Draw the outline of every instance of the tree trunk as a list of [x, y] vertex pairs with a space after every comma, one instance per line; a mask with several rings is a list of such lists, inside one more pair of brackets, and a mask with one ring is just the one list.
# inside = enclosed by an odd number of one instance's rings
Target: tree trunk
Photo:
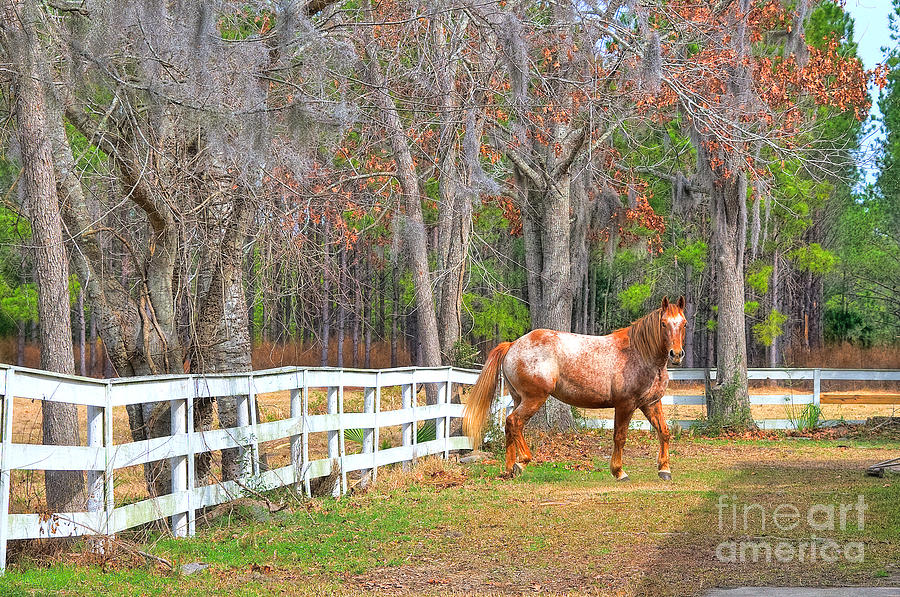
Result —
[[[69, 299], [69, 275], [67, 251], [64, 245], [52, 150], [48, 134], [43, 83], [44, 57], [35, 28], [39, 17], [37, 4], [31, 0], [22, 3], [7, 0], [2, 4], [3, 22], [0, 26], [1, 38], [12, 63], [19, 69], [13, 76], [17, 132], [23, 168], [22, 180], [26, 213], [31, 225], [35, 264], [35, 280], [38, 291], [41, 366], [44, 370], [67, 374], [75, 374]], [[75, 512], [83, 509], [84, 478], [82, 471], [45, 471], [47, 508], [53, 512]], [[41, 402], [43, 421], [43, 444], [48, 445], [80, 445], [76, 405], [45, 400]]]
[[[539, 211], [541, 217], [523, 217], [523, 231], [525, 238], [527, 271], [532, 327], [536, 329], [544, 328], [569, 332], [572, 328], [571, 324], [574, 290], [571, 278], [569, 208], [569, 176], [564, 174], [553, 189], [549, 189], [544, 193], [540, 204], [527, 206], [523, 211]], [[566, 430], [574, 427], [574, 421], [570, 407], [551, 396], [534, 417], [535, 425], [545, 429]], [[536, 305], [532, 300], [533, 295], [539, 297]]]
[[541, 316], [543, 309], [542, 287], [540, 273], [543, 267], [542, 263], [543, 257], [540, 232], [542, 224], [540, 214], [542, 209], [540, 204], [541, 200], [540, 195], [531, 188], [531, 183], [525, 176], [516, 176], [518, 183], [522, 215], [523, 235], [525, 254], [527, 296], [532, 329], [537, 329], [543, 327]]
[[363, 336], [363, 366], [367, 369], [371, 367], [372, 329], [374, 325], [375, 309], [372, 293], [373, 285], [376, 289], [381, 278], [373, 271], [372, 262], [371, 246], [365, 253], [361, 275], [363, 281], [360, 290], [360, 299], [361, 303], [360, 322], [361, 328], [360, 332]]
[[745, 333], [743, 252], [746, 234], [746, 176], [741, 170], [731, 177], [714, 186], [712, 191], [714, 236], [717, 261], [716, 268], [718, 293], [716, 383], [711, 390], [707, 405], [709, 418], [724, 427], [743, 427], [752, 426], [747, 380], [747, 346]]
[[442, 204], [438, 214], [438, 268], [442, 276], [439, 307], [440, 347], [444, 364], [450, 364], [462, 330], [462, 302], [472, 229], [473, 204], [477, 197], [476, 180], [478, 176], [483, 119], [478, 118], [474, 107], [465, 110], [465, 131], [460, 150], [459, 135], [461, 124], [459, 117], [464, 101], [457, 89], [459, 59], [454, 56], [447, 39], [447, 32], [450, 28], [450, 12], [439, 12], [432, 28], [433, 38], [435, 84], [441, 96], [440, 161], [440, 173], [439, 188]]
[[[691, 132], [697, 154], [698, 173], [710, 195], [712, 235], [716, 262], [716, 286], [718, 290], [718, 308], [716, 337], [717, 363], [717, 383], [708, 391], [707, 404], [709, 418], [715, 424], [724, 427], [744, 428], [755, 426], [751, 417], [747, 379], [747, 349], [744, 304], [744, 253], [748, 230], [746, 165], [737, 153], [713, 133], [709, 138], [693, 127]], [[727, 91], [728, 113], [722, 115], [737, 121], [745, 113], [752, 83], [752, 75], [746, 55], [751, 44], [748, 33], [749, 0], [742, 0], [743, 10], [736, 12], [733, 21], [727, 25], [732, 32], [731, 41], [735, 56]]]
[[589, 276], [590, 298], [589, 309], [588, 334], [594, 335], [598, 334], [597, 329], [597, 267], [595, 266], [589, 268]]
[[440, 325], [443, 334], [441, 338], [441, 349], [445, 364], [451, 364], [454, 347], [460, 338], [462, 329], [462, 300], [465, 287], [466, 264], [471, 238], [472, 216], [472, 198], [468, 195], [458, 198], [460, 205], [455, 206], [450, 240], [445, 263], [445, 271], [441, 288]]
[[[772, 285], [771, 292], [771, 312], [777, 311], [780, 305], [779, 298], [780, 267], [779, 260], [779, 253], [776, 248], [773, 259]], [[771, 368], [777, 368], [779, 360], [779, 352], [778, 348], [781, 336], [775, 336], [772, 340], [768, 353], [768, 366]]]
[[362, 292], [360, 286], [362, 282], [359, 250], [354, 250], [353, 274], [350, 278], [353, 289], [354, 305], [352, 312], [352, 358], [351, 363], [354, 368], [359, 368], [359, 350], [361, 327], [363, 316], [363, 302]]
[[337, 323], [337, 367], [344, 368], [344, 344], [346, 328], [346, 283], [347, 251], [345, 245], [342, 240], [339, 256], [339, 268], [337, 282], [336, 294], [338, 302]]
[[390, 352], [390, 366], [395, 369], [398, 365], [398, 346], [399, 342], [398, 333], [399, 335], [398, 325], [400, 306], [399, 296], [398, 265], [395, 261], [393, 273], [391, 277], [392, 302], [391, 323]]
[[693, 294], [693, 268], [691, 264], [685, 265], [685, 281], [684, 285], [685, 307], [685, 317], [686, 321], [685, 330], [685, 334], [686, 342], [684, 348], [685, 353], [684, 360], [684, 367], [689, 368], [695, 367], [694, 348], [693, 344], [696, 313], [697, 310]]
[[[121, 279], [109, 274], [107, 257], [96, 234], [78, 234], [71, 239], [77, 248], [73, 261], [87, 293], [106, 354], [104, 375], [108, 377], [173, 373], [183, 373], [183, 349], [178, 335], [173, 287], [178, 238], [173, 215], [165, 202], [149, 185], [145, 172], [146, 161], [131, 152], [135, 146], [120, 138], [115, 144], [98, 132], [93, 121], [82, 112], [66, 108], [68, 119], [85, 137], [98, 139], [116, 166], [127, 194], [147, 217], [150, 250], [144, 253], [140, 263], [135, 263], [137, 296], [133, 298], [123, 259]], [[92, 230], [94, 219], [87, 205], [63, 124], [61, 108], [54, 103], [47, 113], [61, 203], [68, 230]], [[133, 441], [137, 441], [169, 435], [168, 401], [126, 406]], [[149, 494], [169, 493], [171, 486], [167, 459], [144, 465]]]
[[323, 273], [323, 295], [321, 309], [321, 339], [322, 345], [320, 362], [320, 366], [327, 367], [329, 362], [329, 348], [331, 327], [330, 324], [330, 308], [331, 298], [330, 294], [331, 276], [331, 254], [329, 246], [329, 228], [327, 222], [323, 222], [323, 231], [325, 258], [325, 267]]
[[384, 340], [388, 339], [388, 332], [386, 308], [386, 299], [389, 290], [388, 287], [389, 283], [388, 278], [388, 269], [385, 264], [376, 274], [378, 281], [378, 307], [376, 327], [379, 339]]
[[90, 322], [90, 363], [89, 376], [98, 376], [98, 371], [97, 370], [99, 361], [98, 356], [98, 344], [96, 319], [92, 307], [91, 311]]
[[26, 332], [26, 327], [27, 323], [24, 321], [19, 321], [17, 327], [17, 348], [16, 365], [22, 367], [25, 363]]
[[[401, 220], [405, 247], [412, 275], [415, 298], [415, 312], [419, 337], [422, 342], [422, 366], [439, 366], [441, 362], [440, 337], [437, 322], [428, 258], [428, 247], [422, 205], [422, 200], [415, 172], [415, 167], [403, 124], [393, 98], [388, 91], [371, 35], [367, 33], [365, 48], [366, 58], [366, 75], [374, 93], [376, 102], [382, 110], [386, 132], [390, 142], [402, 194], [403, 213], [398, 215]], [[366, 14], [371, 15], [370, 5], [366, 1], [363, 5]]]
[[[364, 343], [364, 366], [366, 369], [371, 368], [372, 330], [373, 324], [373, 310], [372, 298], [370, 289], [367, 285], [363, 299], [363, 321]], [[370, 275], [367, 280], [371, 279]]]
[[86, 330], [84, 308], [84, 289], [79, 289], [76, 303], [79, 337], [79, 373], [82, 377], [87, 375], [86, 366], [86, 357], [85, 353], [86, 345]]
[[[209, 240], [215, 248], [210, 252], [211, 260], [203, 265], [209, 277], [205, 294], [201, 298], [197, 316], [197, 337], [191, 364], [193, 373], [223, 373], [250, 372], [252, 368], [252, 346], [250, 342], [246, 298], [244, 287], [242, 250], [246, 239], [252, 208], [243, 201], [227, 201], [209, 217], [213, 220], [208, 227], [214, 234]], [[237, 426], [237, 396], [215, 398], [220, 427], [228, 428]], [[239, 467], [239, 449], [222, 450], [222, 475], [225, 480], [237, 478]], [[202, 426], [197, 431], [207, 429], [211, 421], [212, 400], [198, 400], [194, 422]], [[197, 483], [204, 483], [210, 474], [210, 454], [206, 453], [197, 459]], [[216, 238], [215, 232], [224, 231]]]

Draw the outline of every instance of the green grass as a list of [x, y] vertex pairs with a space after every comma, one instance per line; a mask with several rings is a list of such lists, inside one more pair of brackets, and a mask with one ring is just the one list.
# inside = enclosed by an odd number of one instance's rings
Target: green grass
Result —
[[[533, 585], [548, 593], [695, 594], [710, 586], [745, 584], [846, 584], [895, 582], [893, 564], [900, 560], [900, 477], [865, 478], [864, 464], [883, 459], [900, 449], [900, 442], [874, 439], [804, 440], [793, 438], [760, 441], [683, 438], [672, 449], [673, 482], [665, 483], [656, 478], [654, 438], [635, 432], [626, 447], [625, 464], [631, 483], [616, 483], [607, 470], [609, 435], [590, 436], [599, 444], [593, 470], [571, 470], [585, 464], [574, 460], [529, 465], [523, 474], [511, 481], [498, 479], [500, 464], [476, 464], [466, 469], [463, 484], [441, 490], [428, 484], [430, 472], [419, 473], [420, 483], [405, 482], [397, 473], [380, 475], [385, 481], [363, 495], [313, 501], [300, 508], [272, 514], [259, 505], [238, 505], [187, 540], [144, 534], [142, 548], [176, 563], [201, 562], [210, 564], [209, 570], [187, 577], [145, 566], [123, 568], [114, 561], [106, 572], [96, 565], [47, 564], [24, 560], [12, 564], [0, 583], [0, 595], [141, 595], [385, 593], [401, 585], [413, 593], [529, 591]], [[744, 536], [801, 541], [811, 534], [807, 524], [793, 531], [780, 531], [752, 516], [745, 528], [718, 530], [718, 501], [723, 494], [738, 504], [757, 504], [769, 513], [780, 504], [794, 504], [802, 513], [817, 504], [851, 503], [861, 494], [868, 508], [863, 529], [853, 521], [824, 535], [839, 542], [865, 541], [867, 558], [861, 563], [839, 562], [822, 566], [799, 563], [721, 565], [711, 557], [718, 542]], [[459, 476], [460, 466], [447, 469]]]
[[252, 514], [239, 509], [231, 517], [224, 517], [197, 537], [185, 540], [163, 539], [156, 544], [160, 552], [180, 561], [198, 561], [238, 568], [263, 563], [278, 567], [297, 567], [314, 574], [358, 574], [377, 565], [397, 565], [410, 555], [419, 542], [418, 536], [446, 518], [450, 508], [445, 496], [413, 487], [397, 495], [390, 495], [380, 501], [351, 499], [337, 501], [329, 498], [318, 502], [317, 509], [276, 515], [269, 521], [257, 521]]

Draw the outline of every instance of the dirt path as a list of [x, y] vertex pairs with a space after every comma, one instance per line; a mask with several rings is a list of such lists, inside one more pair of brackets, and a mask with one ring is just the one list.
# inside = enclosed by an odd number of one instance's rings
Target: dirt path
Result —
[[[804, 446], [801, 442], [679, 442], [673, 452], [674, 481], [668, 484], [658, 481], [653, 473], [654, 444], [649, 436], [633, 434], [625, 456], [632, 484], [616, 484], [606, 472], [609, 442], [602, 435], [564, 439], [542, 436], [535, 440], [538, 465], [513, 482], [491, 484], [470, 498], [480, 506], [455, 511], [459, 518], [430, 533], [434, 543], [399, 566], [382, 567], [347, 580], [351, 587], [368, 592], [510, 594], [688, 595], [701, 593], [709, 586], [792, 584], [816, 586], [894, 582], [888, 568], [900, 555], [900, 537], [886, 533], [900, 524], [896, 504], [870, 498], [871, 525], [884, 527], [865, 539], [869, 561], [863, 566], [824, 562], [721, 562], [715, 549], [723, 542], [763, 537], [779, 543], [782, 539], [771, 532], [771, 514], [781, 504], [795, 505], [802, 513], [815, 506], [847, 503], [877, 487], [900, 499], [900, 478], [882, 483], [861, 474], [868, 462], [897, 453], [898, 446], [879, 448], [842, 444]], [[747, 526], [717, 525], [719, 495], [738, 505], [752, 505], [768, 512], [769, 528], [762, 528], [762, 518], [751, 516]], [[802, 543], [810, 527], [794, 532], [777, 531], [792, 545]], [[860, 536], [839, 530], [821, 535], [846, 543]]]

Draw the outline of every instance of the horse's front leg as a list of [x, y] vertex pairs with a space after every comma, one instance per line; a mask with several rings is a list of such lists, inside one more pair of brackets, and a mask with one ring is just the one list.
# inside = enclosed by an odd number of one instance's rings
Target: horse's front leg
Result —
[[642, 411], [651, 424], [657, 431], [659, 442], [658, 465], [658, 474], [660, 478], [667, 481], [671, 479], [671, 474], [668, 451], [670, 438], [670, 434], [663, 413], [660, 400], [651, 405], [641, 407]]
[[623, 471], [622, 462], [622, 455], [623, 449], [626, 439], [628, 429], [633, 413], [633, 409], [627, 407], [617, 407], [615, 410], [614, 445], [610, 465], [611, 474], [619, 481], [628, 481], [628, 475]]

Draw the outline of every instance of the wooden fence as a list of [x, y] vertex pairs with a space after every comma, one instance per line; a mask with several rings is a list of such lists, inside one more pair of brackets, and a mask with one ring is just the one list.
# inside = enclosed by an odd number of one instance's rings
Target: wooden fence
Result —
[[[153, 521], [169, 519], [174, 536], [194, 535], [196, 510], [245, 496], [248, 488], [258, 492], [291, 485], [308, 494], [311, 480], [330, 475], [335, 462], [341, 472], [332, 492], [337, 495], [348, 490], [347, 474], [359, 470], [364, 479], [374, 480], [381, 466], [472, 447], [467, 438], [451, 435], [451, 419], [463, 416], [463, 405], [451, 403], [454, 387], [474, 384], [479, 372], [448, 367], [371, 370], [284, 368], [242, 374], [161, 376], [99, 380], [0, 365], [0, 389], [3, 395], [0, 434], [0, 572], [5, 568], [7, 540], [113, 534]], [[9, 514], [11, 474], [15, 470], [80, 470], [87, 471], [88, 497], [87, 512]], [[14, 398], [71, 403], [87, 407], [87, 445], [64, 447], [13, 443]], [[771, 395], [752, 395], [753, 404], [827, 404], [828, 396], [820, 390], [823, 380], [900, 381], [899, 370], [751, 369], [749, 378], [811, 382], [813, 392]], [[114, 445], [112, 431], [113, 407], [168, 402], [171, 418], [171, 436]], [[116, 507], [114, 497], [115, 470], [162, 460], [171, 462], [172, 493]], [[196, 486], [193, 456], [200, 453], [233, 448], [239, 449], [240, 480]], [[192, 428], [196, 400], [233, 395], [237, 400], [238, 423], [234, 428], [200, 431]], [[256, 395], [282, 391], [290, 392], [290, 417], [265, 423], [256, 419]], [[259, 443], [290, 439], [290, 465], [263, 471], [259, 469]], [[344, 389], [362, 388], [364, 412], [344, 412]], [[403, 445], [380, 450], [380, 428], [400, 426]], [[327, 458], [309, 460], [309, 437], [315, 433], [327, 435]], [[327, 395], [327, 413], [309, 415], [309, 389], [323, 389]], [[348, 455], [345, 443], [345, 429], [363, 429], [362, 453]], [[401, 409], [381, 410], [382, 389], [400, 386]], [[703, 381], [703, 370], [675, 369], [669, 372], [674, 381]], [[704, 396], [666, 395], [663, 404], [703, 405]], [[427, 383], [436, 391], [437, 404], [418, 406], [417, 389]], [[416, 429], [421, 421], [435, 421], [435, 438], [418, 444]], [[497, 415], [502, 418], [512, 402], [501, 386], [501, 398], [496, 405]], [[765, 427], [792, 427], [792, 421], [759, 422]], [[611, 426], [611, 420], [589, 419], [589, 427]], [[637, 427], [646, 426], [646, 421], [635, 421]]]

